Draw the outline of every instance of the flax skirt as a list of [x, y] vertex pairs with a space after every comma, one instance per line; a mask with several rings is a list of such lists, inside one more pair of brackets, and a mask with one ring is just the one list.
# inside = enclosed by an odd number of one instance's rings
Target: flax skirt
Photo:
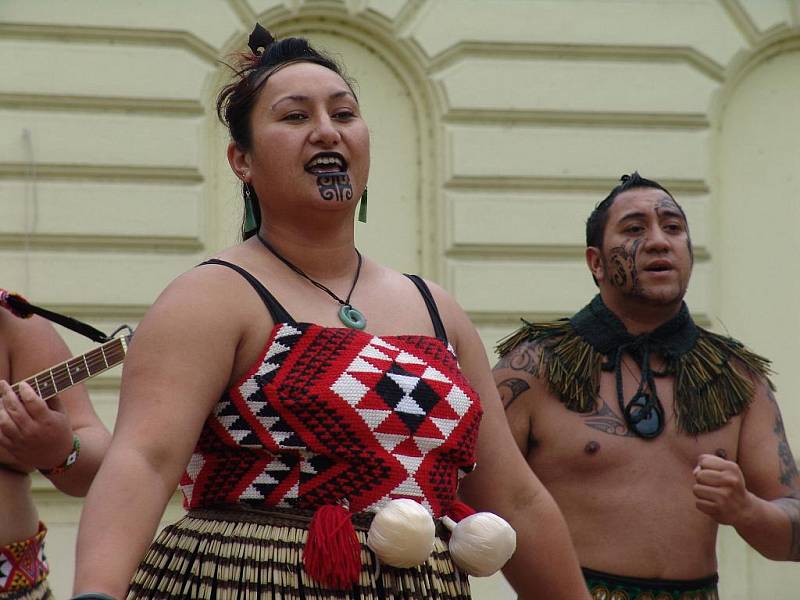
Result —
[[181, 520], [163, 530], [148, 551], [130, 585], [127, 600], [147, 599], [256, 600], [274, 599], [289, 600], [420, 600], [466, 600], [470, 598], [468, 578], [454, 567], [446, 543], [437, 536], [433, 552], [425, 564], [410, 569], [399, 569], [380, 564], [366, 545], [368, 523], [355, 521], [356, 534], [361, 544], [362, 566], [358, 583], [348, 590], [336, 590], [325, 587], [309, 577], [303, 568], [303, 554], [309, 518], [286, 513], [234, 509], [192, 511]]

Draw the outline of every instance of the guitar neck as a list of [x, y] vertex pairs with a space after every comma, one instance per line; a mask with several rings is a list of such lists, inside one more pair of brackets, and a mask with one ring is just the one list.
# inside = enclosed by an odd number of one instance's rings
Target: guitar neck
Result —
[[[95, 348], [84, 354], [77, 356], [24, 380], [29, 385], [45, 400], [50, 398], [121, 363], [126, 355], [131, 335], [115, 338]], [[20, 381], [11, 387], [18, 394]]]

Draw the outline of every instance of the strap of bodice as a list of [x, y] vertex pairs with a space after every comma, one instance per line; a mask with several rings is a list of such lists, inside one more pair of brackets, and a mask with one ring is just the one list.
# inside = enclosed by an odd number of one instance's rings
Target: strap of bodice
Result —
[[294, 325], [295, 321], [288, 312], [266, 288], [262, 283], [246, 270], [235, 264], [219, 259], [213, 258], [205, 261], [198, 266], [213, 264], [224, 266], [230, 268], [238, 273], [251, 285], [262, 300], [267, 308], [275, 324], [282, 323], [290, 323]]
[[422, 278], [416, 275], [409, 274], [405, 274], [417, 287], [425, 302], [434, 328], [435, 337], [443, 341], [447, 346], [448, 342], [446, 331], [444, 326], [436, 304], [429, 288]]

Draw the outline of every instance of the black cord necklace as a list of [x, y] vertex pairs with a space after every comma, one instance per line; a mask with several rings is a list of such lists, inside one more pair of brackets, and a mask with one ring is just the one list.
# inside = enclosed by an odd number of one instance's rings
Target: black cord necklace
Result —
[[359, 251], [355, 249], [358, 259], [357, 267], [354, 279], [346, 298], [343, 300], [327, 287], [311, 278], [298, 267], [280, 254], [257, 232], [256, 236], [266, 249], [293, 271], [309, 281], [315, 286], [326, 293], [341, 305], [338, 314], [340, 320], [346, 327], [356, 329], [363, 330], [366, 326], [366, 318], [361, 312], [350, 304], [350, 299], [358, 281], [362, 265], [362, 256]]
[[623, 349], [618, 350], [617, 357], [619, 364], [616, 368], [616, 381], [619, 406], [627, 425], [631, 431], [640, 437], [650, 439], [657, 437], [663, 430], [665, 425], [664, 410], [656, 393], [654, 376], [662, 376], [666, 373], [653, 370], [650, 364], [650, 351], [645, 347], [641, 362], [642, 373], [639, 379], [637, 391], [626, 406], [623, 397], [623, 380], [620, 366], [624, 365], [633, 377], [637, 379], [631, 368], [625, 363], [623, 356]]

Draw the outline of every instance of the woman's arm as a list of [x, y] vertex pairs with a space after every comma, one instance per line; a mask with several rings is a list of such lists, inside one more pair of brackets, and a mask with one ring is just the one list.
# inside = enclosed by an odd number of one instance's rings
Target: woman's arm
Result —
[[75, 593], [104, 592], [120, 599], [125, 595], [130, 579], [153, 537], [166, 504], [175, 490], [196, 443], [205, 419], [229, 382], [234, 359], [242, 333], [231, 297], [232, 279], [218, 270], [205, 268], [192, 271], [178, 278], [161, 296], [149, 311], [137, 330], [124, 365], [119, 411], [111, 447], [88, 495], [79, 526], [75, 583]]
[[436, 286], [432, 286], [449, 335], [454, 344], [462, 371], [480, 396], [484, 412], [479, 433], [477, 468], [462, 481], [459, 491], [463, 499], [476, 509], [494, 512], [507, 520], [517, 532], [517, 550], [503, 570], [521, 600], [544, 598], [552, 600], [589, 600], [589, 594], [574, 551], [566, 524], [555, 502], [525, 461], [513, 438], [505, 417], [484, 349], [476, 330], [460, 307]]

